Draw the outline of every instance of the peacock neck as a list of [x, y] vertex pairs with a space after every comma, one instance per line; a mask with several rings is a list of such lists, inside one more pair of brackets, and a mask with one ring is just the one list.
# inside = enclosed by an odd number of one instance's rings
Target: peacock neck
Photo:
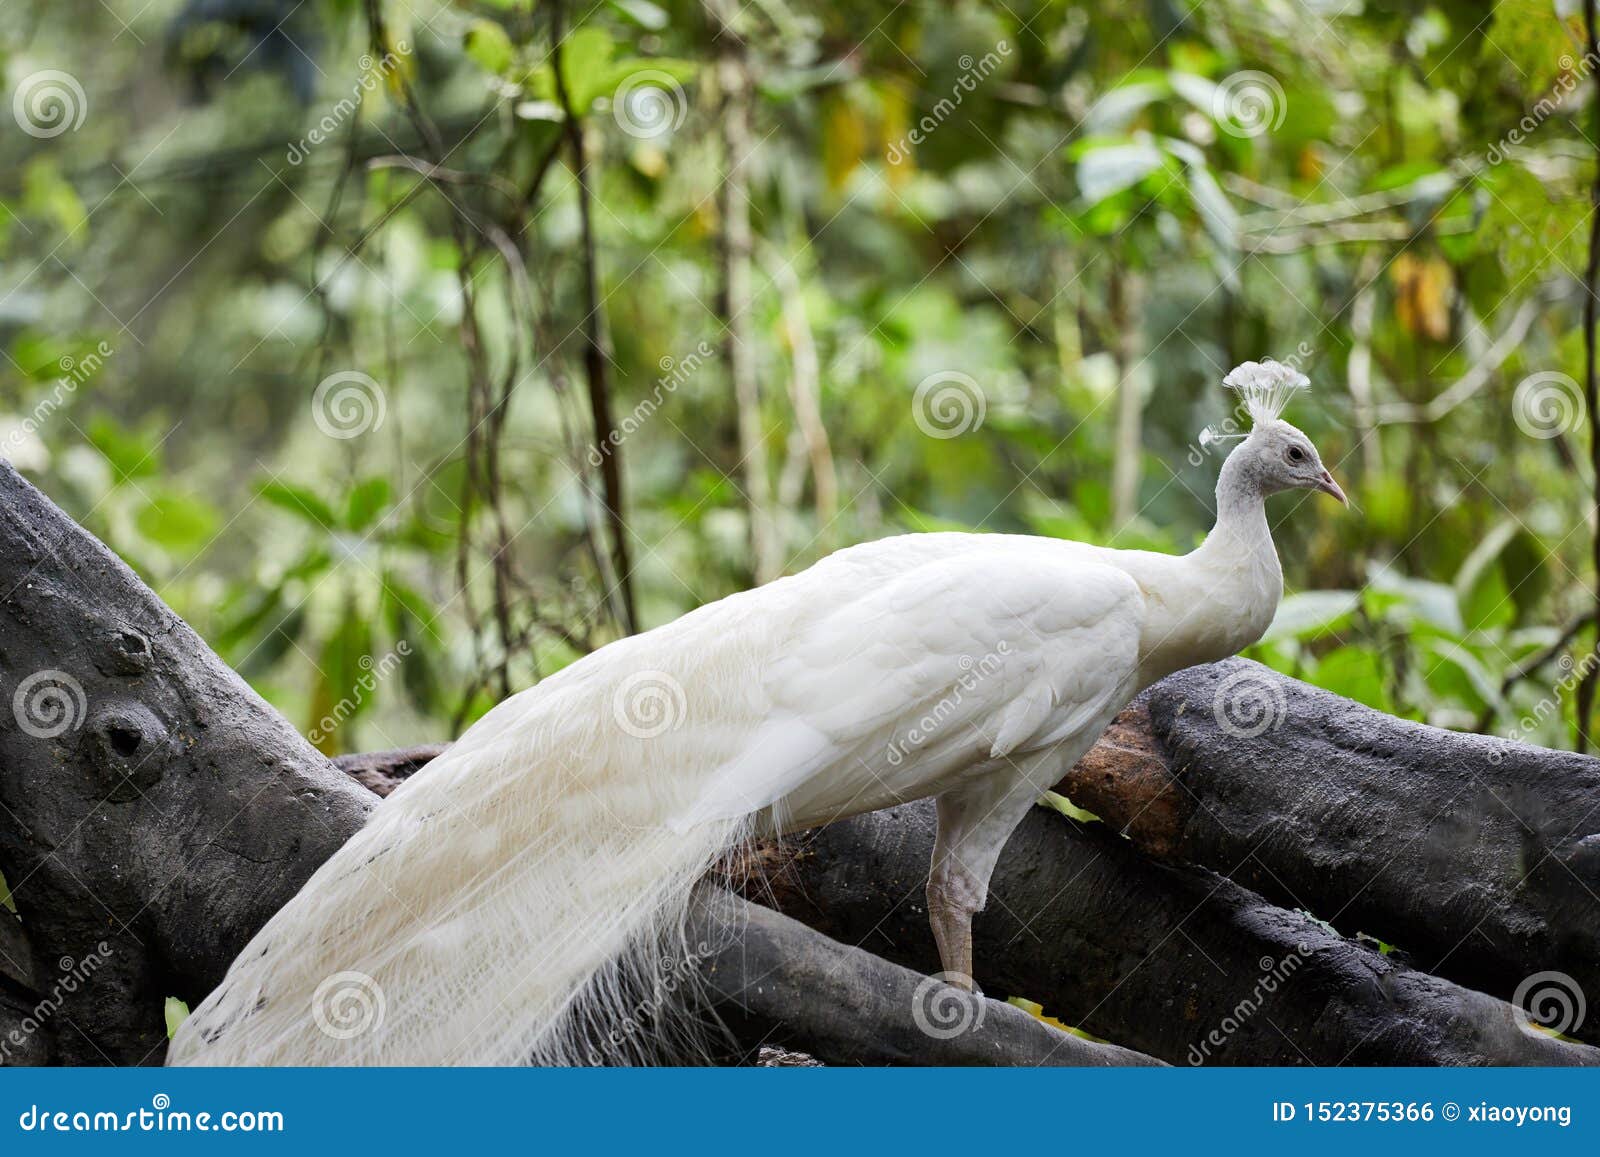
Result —
[[1217, 492], [1218, 511], [1215, 525], [1199, 548], [1176, 560], [1145, 586], [1152, 605], [1142, 650], [1142, 671], [1149, 682], [1182, 667], [1224, 659], [1258, 640], [1271, 622], [1282, 594], [1282, 572], [1265, 511], [1265, 495], [1241, 464], [1236, 452], [1224, 465]]
[[1217, 515], [1215, 525], [1203, 544], [1191, 557], [1198, 565], [1230, 571], [1238, 569], [1271, 573], [1281, 585], [1281, 571], [1265, 508], [1265, 495], [1245, 467], [1245, 456], [1235, 453], [1226, 460], [1217, 487]]

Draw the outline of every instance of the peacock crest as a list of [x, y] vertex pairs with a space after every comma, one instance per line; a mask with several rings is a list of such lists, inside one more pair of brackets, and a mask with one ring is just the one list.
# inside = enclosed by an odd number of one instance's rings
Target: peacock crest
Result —
[[1297, 392], [1308, 389], [1310, 384], [1307, 376], [1291, 366], [1271, 359], [1266, 359], [1260, 362], [1250, 361], [1242, 363], [1225, 376], [1223, 384], [1237, 392], [1251, 419], [1253, 426], [1259, 427], [1279, 419], [1290, 400]]
[[[1258, 428], [1280, 418], [1290, 399], [1298, 392], [1309, 388], [1309, 378], [1291, 366], [1269, 358], [1259, 362], [1251, 361], [1240, 364], [1225, 376], [1223, 384], [1237, 393], [1254, 427]], [[1240, 430], [1237, 417], [1231, 416], [1218, 426], [1209, 426], [1201, 430], [1198, 443], [1204, 451], [1246, 437], [1248, 432]]]

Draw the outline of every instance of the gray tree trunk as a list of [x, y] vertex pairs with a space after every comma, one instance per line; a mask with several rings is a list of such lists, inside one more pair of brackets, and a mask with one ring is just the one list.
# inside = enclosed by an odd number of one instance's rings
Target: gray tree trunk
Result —
[[[1395, 945], [1416, 967], [1506, 999], [1565, 989], [1574, 1008], [1580, 992], [1600, 1001], [1600, 759], [1399, 720], [1240, 659], [1182, 671], [1156, 685], [1122, 717], [1058, 789], [1123, 833], [1147, 855], [1214, 868], [1280, 904], [1312, 912], [1351, 936], [1362, 932]], [[1600, 1043], [1599, 1011], [1566, 1029], [1572, 1035]]]
[[215, 985], [249, 938], [362, 823], [374, 800], [314, 749], [231, 670], [113, 554], [0, 461], [0, 862], [31, 944], [32, 992], [13, 993], [13, 1003], [48, 1010], [27, 1045], [62, 1063], [161, 1063], [165, 1050], [164, 997], [198, 1000]]
[[[1063, 1022], [1174, 1064], [1357, 1065], [1600, 1065], [1600, 1048], [1558, 1040], [1518, 1023], [1510, 1004], [1414, 969], [1334, 933], [1308, 915], [1276, 906], [1214, 872], [1157, 864], [1100, 824], [1082, 826], [1038, 807], [1021, 824], [999, 858], [987, 909], [974, 924], [974, 966], [978, 983], [990, 994], [1028, 997]], [[934, 838], [934, 804], [926, 800], [840, 822], [793, 838], [780, 850], [768, 849], [761, 897], [822, 932], [919, 971], [940, 967], [923, 902], [923, 887]]]

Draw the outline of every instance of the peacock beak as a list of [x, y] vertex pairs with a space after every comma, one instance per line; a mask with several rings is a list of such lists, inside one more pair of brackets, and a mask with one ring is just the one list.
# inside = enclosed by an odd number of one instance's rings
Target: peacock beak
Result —
[[1349, 505], [1347, 497], [1334, 479], [1329, 471], [1323, 470], [1315, 488], [1320, 491], [1329, 494], [1347, 507]]

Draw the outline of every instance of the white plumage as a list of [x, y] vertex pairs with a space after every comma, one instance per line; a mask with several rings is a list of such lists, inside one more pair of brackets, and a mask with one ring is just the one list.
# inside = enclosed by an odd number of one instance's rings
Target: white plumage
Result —
[[1217, 527], [1198, 550], [1181, 557], [1011, 535], [913, 534], [843, 550], [801, 573], [701, 608], [670, 624], [608, 646], [498, 706], [376, 810], [371, 820], [250, 943], [221, 984], [176, 1033], [169, 1064], [563, 1064], [632, 1059], [626, 1047], [595, 1056], [630, 987], [662, 974], [686, 951], [678, 939], [691, 887], [726, 850], [753, 832], [795, 830], [928, 795], [938, 796], [939, 835], [928, 886], [929, 911], [947, 971], [970, 975], [970, 928], [1001, 847], [1030, 804], [1082, 755], [1134, 693], [1173, 669], [1230, 655], [1266, 629], [1281, 594], [1281, 575], [1264, 514], [1265, 495], [1295, 486], [1341, 495], [1305, 436], [1273, 415], [1233, 452], [1221, 473]]

